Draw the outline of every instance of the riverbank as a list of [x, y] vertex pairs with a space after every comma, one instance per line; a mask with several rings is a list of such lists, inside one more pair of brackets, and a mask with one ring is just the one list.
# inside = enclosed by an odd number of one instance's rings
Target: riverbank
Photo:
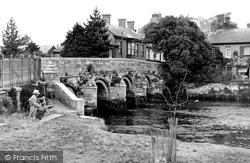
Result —
[[[83, 118], [71, 113], [72, 114], [64, 114], [60, 117], [47, 121], [39, 121], [29, 118], [25, 115], [20, 113], [15, 113], [14, 115], [3, 118], [6, 122], [6, 125], [0, 127], [0, 131], [1, 135], [0, 140], [0, 150], [29, 150], [27, 151], [44, 150], [51, 151], [56, 150], [64, 152], [64, 162], [69, 163], [97, 163], [101, 162], [108, 163], [125, 163], [129, 162], [134, 163], [143, 163], [150, 162], [151, 158], [151, 140], [149, 136], [143, 135], [138, 135], [122, 134], [107, 132], [103, 119], [87, 117]], [[218, 163], [222, 162], [233, 163], [243, 163], [250, 162], [250, 150], [242, 148], [236, 148], [219, 145], [216, 145], [204, 143], [189, 143], [178, 141], [177, 161], [181, 163], [200, 163], [213, 162]]]

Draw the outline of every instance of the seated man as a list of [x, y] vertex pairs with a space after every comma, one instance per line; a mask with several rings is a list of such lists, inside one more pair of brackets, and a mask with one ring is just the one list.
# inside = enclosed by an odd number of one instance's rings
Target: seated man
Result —
[[34, 118], [35, 115], [36, 119], [40, 119], [41, 120], [45, 112], [45, 109], [38, 103], [37, 102], [37, 98], [39, 95], [40, 94], [38, 90], [34, 90], [33, 93], [33, 94], [29, 100], [30, 111], [30, 115], [29, 115], [30, 117], [32, 113]]

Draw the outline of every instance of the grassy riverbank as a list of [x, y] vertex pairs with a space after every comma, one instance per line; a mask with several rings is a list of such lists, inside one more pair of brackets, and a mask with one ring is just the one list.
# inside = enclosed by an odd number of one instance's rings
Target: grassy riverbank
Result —
[[[82, 118], [78, 116], [70, 114], [65, 114], [61, 117], [44, 122], [39, 121], [29, 118], [23, 114], [15, 114], [6, 118], [5, 119], [7, 124], [4, 126], [0, 126], [0, 131], [1, 135], [0, 140], [0, 150], [49, 150], [60, 150], [64, 151], [64, 162], [69, 163], [97, 163], [101, 162], [106, 163], [144, 163], [151, 162], [151, 146], [150, 137], [145, 135], [133, 135], [112, 133], [105, 131], [105, 125], [101, 119], [91, 118]], [[177, 160], [181, 163], [204, 163], [208, 162], [221, 163], [243, 163], [250, 162], [250, 150], [241, 148], [233, 148], [225, 146], [206, 144], [178, 142]]]

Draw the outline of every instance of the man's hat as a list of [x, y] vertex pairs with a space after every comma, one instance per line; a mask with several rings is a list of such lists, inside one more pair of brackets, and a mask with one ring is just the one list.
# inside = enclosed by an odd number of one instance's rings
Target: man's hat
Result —
[[34, 90], [33, 93], [34, 94], [40, 94], [38, 90]]

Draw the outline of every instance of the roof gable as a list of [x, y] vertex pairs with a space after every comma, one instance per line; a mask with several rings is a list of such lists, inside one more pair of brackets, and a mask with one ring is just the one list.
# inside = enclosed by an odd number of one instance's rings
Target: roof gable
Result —
[[142, 40], [142, 37], [137, 33], [133, 31], [133, 30], [118, 26], [114, 25], [106, 25], [108, 26], [108, 30], [116, 36], [122, 37], [125, 38], [135, 39]]
[[248, 28], [245, 28], [241, 29], [233, 29], [228, 31], [215, 36], [210, 38], [208, 41], [212, 44], [219, 44], [236, 43], [245, 43], [249, 42], [250, 44], [250, 29]]
[[40, 49], [39, 49], [43, 54], [47, 54], [51, 49], [54, 50], [55, 49], [54, 45], [49, 45], [45, 46], [39, 46]]

